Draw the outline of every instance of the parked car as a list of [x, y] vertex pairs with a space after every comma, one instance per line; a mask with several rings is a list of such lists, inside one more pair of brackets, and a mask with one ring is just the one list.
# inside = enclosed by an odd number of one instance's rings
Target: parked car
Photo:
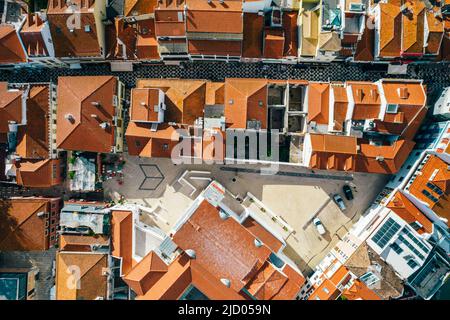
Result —
[[342, 198], [339, 194], [335, 194], [333, 197], [334, 200], [341, 210], [346, 210], [346, 207], [344, 202]]
[[316, 218], [313, 219], [313, 223], [317, 230], [320, 235], [324, 235], [326, 232], [324, 227], [320, 219], [316, 217]]
[[346, 199], [349, 200], [349, 201], [354, 199], [353, 193], [350, 186], [346, 185], [343, 186], [343, 191]]

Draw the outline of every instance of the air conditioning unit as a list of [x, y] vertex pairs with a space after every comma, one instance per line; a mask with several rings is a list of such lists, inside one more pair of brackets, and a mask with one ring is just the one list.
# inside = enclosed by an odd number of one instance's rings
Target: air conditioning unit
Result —
[[377, 156], [376, 159], [377, 161], [382, 162], [384, 161], [384, 157], [382, 156]]
[[350, 11], [363, 12], [365, 9], [365, 5], [361, 3], [351, 3], [350, 6]]
[[37, 217], [43, 217], [45, 214], [46, 213], [42, 211], [37, 213]]

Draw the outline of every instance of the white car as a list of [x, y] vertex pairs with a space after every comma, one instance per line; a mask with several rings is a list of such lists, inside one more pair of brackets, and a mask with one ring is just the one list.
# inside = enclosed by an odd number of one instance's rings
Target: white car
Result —
[[346, 207], [344, 202], [342, 198], [339, 194], [335, 194], [333, 197], [334, 200], [339, 207], [342, 211], [346, 210]]
[[313, 221], [313, 223], [317, 230], [320, 235], [324, 235], [326, 232], [324, 227], [320, 219], [318, 218], [314, 218]]

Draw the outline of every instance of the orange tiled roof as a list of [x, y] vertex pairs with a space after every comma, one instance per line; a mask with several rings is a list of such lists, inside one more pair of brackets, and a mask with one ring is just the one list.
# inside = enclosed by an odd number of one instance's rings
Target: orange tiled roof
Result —
[[206, 89], [206, 81], [202, 80], [169, 79], [168, 79], [142, 79], [137, 82], [137, 88], [160, 88], [165, 94], [166, 111], [165, 112], [165, 122], [172, 122], [192, 125], [198, 117], [203, 116], [203, 111], [205, 103]]
[[400, 11], [400, 7], [396, 5], [389, 3], [379, 3], [380, 9], [380, 28], [379, 37], [380, 41], [379, 46], [380, 50], [379, 55], [382, 57], [399, 57], [402, 45], [402, 15]]
[[423, 53], [424, 39], [424, 30], [425, 8], [425, 4], [421, 1], [405, 1], [403, 4], [409, 9], [411, 13], [402, 16], [402, 53], [416, 53], [421, 54]]
[[[449, 198], [450, 190], [450, 172], [448, 169], [448, 164], [438, 156], [432, 155], [425, 164], [421, 170], [421, 174], [417, 175], [415, 179], [409, 187], [409, 193], [421, 201], [426, 203], [436, 214], [447, 220], [447, 223], [450, 227], [450, 202]], [[429, 183], [437, 187], [442, 191], [441, 196], [433, 190], [427, 185]], [[422, 191], [429, 192], [432, 196], [439, 201], [435, 202], [425, 195]]]
[[121, 257], [122, 259], [122, 273], [127, 274], [131, 269], [133, 265], [132, 252], [132, 245], [133, 221], [132, 212], [128, 211], [120, 211], [114, 210], [111, 214], [111, 240], [112, 246], [111, 255], [118, 258]]
[[141, 15], [154, 13], [154, 10], [156, 5], [158, 1], [156, 0], [125, 0], [124, 7], [124, 16], [137, 16]]
[[356, 137], [350, 136], [335, 135], [325, 134], [310, 134], [311, 140], [312, 150], [318, 152], [326, 152], [340, 154], [357, 155], [357, 141]]
[[381, 300], [381, 298], [373, 291], [366, 286], [365, 283], [358, 279], [356, 279], [352, 286], [349, 288], [343, 291], [342, 295], [346, 297], [349, 300]]
[[158, 50], [158, 45], [155, 34], [155, 22], [153, 18], [151, 19], [141, 20], [137, 22], [136, 27], [137, 32], [136, 35], [136, 55], [138, 59], [145, 60], [159, 60], [160, 58]]
[[392, 199], [387, 206], [406, 222], [410, 224], [416, 221], [420, 223], [423, 226], [418, 230], [417, 230], [419, 234], [428, 233], [433, 233], [433, 223], [402, 193], [397, 191]]
[[441, 46], [444, 34], [444, 22], [435, 16], [435, 11], [431, 12], [426, 9], [426, 15], [428, 30], [428, 37], [424, 39], [424, 40], [427, 45], [425, 48], [425, 53], [430, 54], [438, 54]]
[[69, 251], [88, 252], [92, 252], [92, 246], [96, 245], [107, 246], [109, 245], [109, 238], [103, 235], [91, 236], [78, 235], [70, 234], [62, 234], [60, 236], [59, 247], [61, 251]]
[[[107, 295], [107, 278], [103, 273], [108, 266], [108, 254], [69, 252], [63, 252], [56, 253], [56, 300], [93, 300], [99, 297], [106, 299]], [[77, 281], [73, 280], [73, 273], [79, 275], [78, 286]]]
[[279, 59], [283, 58], [284, 45], [285, 41], [284, 30], [280, 29], [274, 29], [266, 27], [264, 31], [264, 46], [263, 57], [269, 59]]
[[339, 131], [343, 130], [344, 123], [346, 116], [348, 105], [348, 101], [347, 92], [344, 86], [332, 85], [332, 91], [334, 96], [333, 117], [334, 115], [333, 124], [333, 129]]
[[341, 293], [341, 292], [329, 279], [325, 279], [317, 289], [309, 296], [308, 300], [335, 300]]
[[38, 217], [39, 212], [50, 213], [50, 203], [49, 199], [41, 198], [19, 198], [15, 199], [6, 199], [0, 200], [0, 210], [2, 213], [0, 223], [0, 251], [17, 251], [48, 250], [48, 236], [45, 235], [46, 226], [45, 225], [45, 215]]
[[377, 85], [367, 82], [358, 82], [348, 81], [347, 84], [351, 86], [352, 93], [354, 101], [354, 108], [352, 118], [353, 120], [357, 120], [374, 119], [379, 117], [380, 108], [381, 104], [380, 96]]
[[[154, 112], [154, 106], [159, 106], [159, 96], [160, 90], [152, 88], [135, 88], [131, 90], [131, 96], [130, 119], [131, 121], [158, 122], [158, 112]], [[141, 104], [144, 103], [145, 105]]]
[[242, 225], [252, 234], [257, 238], [259, 239], [266, 245], [274, 252], [278, 252], [281, 248], [282, 247], [282, 243], [257, 222], [249, 216], [243, 223]]
[[223, 33], [242, 34], [243, 30], [242, 5], [242, 0], [230, 0], [223, 3], [217, 0], [212, 0], [211, 2], [200, 0], [186, 0], [187, 7], [186, 18], [186, 26], [187, 32], [216, 33]]
[[26, 62], [26, 56], [23, 48], [21, 44], [17, 33], [13, 25], [0, 24], [0, 64], [4, 64], [19, 63]]
[[46, 188], [61, 184], [62, 180], [60, 171], [61, 161], [60, 159], [47, 159], [43, 160], [21, 160], [20, 162], [16, 162], [15, 166], [16, 168], [16, 176], [17, 184], [28, 187], [39, 188]]
[[127, 128], [125, 136], [127, 141], [128, 148], [128, 152], [130, 155], [134, 155], [146, 157], [170, 157], [172, 149], [179, 142], [179, 134], [177, 131], [178, 127], [170, 126], [166, 124], [159, 125], [156, 131], [151, 131], [151, 124], [146, 124], [130, 122]]
[[329, 103], [330, 85], [326, 83], [310, 83], [308, 87], [308, 121], [314, 121], [319, 124], [328, 124], [329, 120]]
[[247, 58], [261, 58], [263, 53], [262, 51], [263, 45], [263, 36], [262, 38], [264, 27], [264, 17], [256, 13], [249, 13], [245, 12], [243, 20], [244, 25], [243, 34], [243, 42], [242, 57]]
[[[186, 37], [186, 26], [184, 18], [180, 19], [183, 15], [183, 10], [184, 0], [179, 6], [171, 7], [166, 7], [160, 3], [159, 7], [155, 9], [155, 32], [156, 36], [161, 37], [167, 37], [171, 36], [176, 37]], [[174, 1], [167, 0], [162, 2], [164, 3], [177, 4], [181, 1]]]
[[134, 266], [132, 270], [125, 275], [123, 279], [129, 286], [137, 295], [144, 295], [150, 288], [154, 286], [157, 281], [168, 271], [168, 267], [161, 259], [157, 254], [152, 251], [144, 257], [139, 263]]
[[28, 14], [21, 30], [20, 31], [20, 36], [28, 56], [48, 56], [49, 54], [44, 39], [42, 35], [42, 31], [44, 27], [44, 24], [41, 18], [38, 14]]
[[[75, 11], [69, 8], [65, 0], [49, 0], [47, 12], [47, 17], [50, 27], [56, 57], [98, 57], [102, 56], [99, 40], [104, 35], [98, 35], [97, 31], [95, 15], [95, 0], [72, 0], [71, 2]], [[74, 12], [79, 13], [81, 28], [75, 27], [69, 30], [68, 23], [73, 17]], [[86, 33], [86, 25], [90, 30]]]
[[[219, 209], [204, 200], [189, 219], [173, 236], [174, 242], [183, 250], [191, 249], [195, 251], [196, 257], [194, 261], [215, 279], [228, 279], [230, 283], [230, 288], [237, 293], [246, 285], [251, 287], [255, 282], [260, 284], [256, 287], [265, 286], [264, 292], [257, 289], [254, 293], [266, 299], [293, 299], [299, 291], [301, 286], [304, 282], [304, 278], [297, 272], [294, 277], [290, 274], [292, 270], [286, 267], [283, 268], [284, 275], [275, 275], [265, 263], [272, 251], [264, 244], [260, 247], [255, 246], [254, 242], [255, 238], [247, 229], [231, 218], [222, 221], [219, 215]], [[259, 283], [262, 278], [263, 284]], [[268, 279], [266, 273], [270, 274]], [[282, 281], [278, 281], [281, 277]]]
[[263, 79], [226, 79], [225, 84], [225, 115], [227, 126], [231, 128], [238, 128], [243, 129], [247, 128], [247, 120], [257, 120], [261, 122], [261, 128], [263, 129], [267, 128], [267, 80]]
[[16, 153], [23, 158], [32, 159], [44, 159], [49, 157], [49, 123], [48, 119], [49, 113], [49, 87], [45, 85], [33, 85], [30, 89], [28, 98], [26, 104], [27, 122], [27, 126], [19, 126], [18, 131]]
[[[354, 56], [354, 61], [373, 61], [374, 59], [373, 53], [374, 49], [374, 42], [375, 32], [374, 28], [364, 28], [364, 30], [360, 41], [357, 42], [356, 49]], [[374, 18], [369, 16], [366, 17], [368, 23], [373, 23]]]
[[198, 263], [194, 260], [190, 260], [186, 254], [182, 254], [170, 265], [168, 270], [154, 286], [145, 295], [136, 297], [139, 300], [174, 300], [179, 298], [190, 285], [194, 286], [209, 298], [213, 300], [241, 300], [243, 297], [230, 288], [225, 287], [221, 282], [208, 272]]
[[9, 131], [8, 126], [8, 121], [14, 121], [17, 123], [22, 123], [22, 99], [21, 99], [23, 92], [22, 90], [8, 90], [8, 84], [5, 82], [0, 82], [0, 133], [6, 134]]
[[388, 174], [396, 173], [409, 155], [415, 144], [413, 141], [405, 140], [398, 140], [392, 145], [383, 145], [381, 146], [371, 145], [365, 142], [360, 144], [360, 154], [358, 154], [356, 165], [356, 171], [361, 172], [379, 173]]
[[[77, 76], [75, 77], [59, 77], [58, 82], [58, 94], [57, 98], [58, 104], [57, 117], [56, 143], [58, 148], [69, 150], [73, 150], [109, 153], [114, 143], [113, 117], [115, 116], [115, 108], [113, 105], [113, 95], [117, 94], [117, 79], [112, 76]], [[99, 125], [104, 122], [108, 123], [108, 127], [104, 129]]]
[[282, 21], [284, 32], [285, 41], [284, 42], [284, 46], [283, 57], [292, 57], [297, 58], [298, 52], [298, 27], [297, 23], [298, 17], [298, 12], [296, 11], [288, 12], [290, 11], [283, 11], [283, 21]]

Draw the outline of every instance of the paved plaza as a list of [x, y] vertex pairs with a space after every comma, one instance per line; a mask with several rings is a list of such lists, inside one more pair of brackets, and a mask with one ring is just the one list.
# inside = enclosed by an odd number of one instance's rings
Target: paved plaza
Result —
[[[325, 179], [293, 175], [263, 175], [242, 170], [223, 170], [223, 165], [173, 165], [170, 159], [155, 159], [126, 156], [123, 171], [125, 179], [122, 184], [113, 179], [104, 183], [105, 196], [115, 199], [125, 198], [127, 202], [141, 205], [148, 214], [144, 215], [147, 223], [156, 225], [165, 231], [170, 231], [179, 218], [213, 177], [227, 189], [235, 199], [244, 199], [249, 194], [262, 203], [264, 207], [260, 214], [273, 213], [282, 224], [287, 226], [286, 231], [280, 230], [288, 245], [286, 252], [299, 266], [305, 273], [309, 273], [311, 269], [339, 239], [357, 220], [383, 187], [388, 177], [383, 175], [318, 172], [313, 174], [329, 174], [339, 179]], [[343, 213], [332, 200], [332, 194], [340, 193], [343, 198], [342, 186], [347, 183], [354, 187], [355, 200], [351, 201], [345, 200], [347, 208]], [[280, 171], [301, 174], [311, 174], [311, 170], [302, 167], [282, 166]], [[321, 237], [311, 222], [316, 217], [320, 217], [328, 233]], [[253, 169], [258, 166], [238, 165], [230, 167]], [[243, 210], [237, 205], [235, 211]], [[254, 207], [251, 211], [258, 211]], [[272, 222], [269, 216], [267, 221]]]

